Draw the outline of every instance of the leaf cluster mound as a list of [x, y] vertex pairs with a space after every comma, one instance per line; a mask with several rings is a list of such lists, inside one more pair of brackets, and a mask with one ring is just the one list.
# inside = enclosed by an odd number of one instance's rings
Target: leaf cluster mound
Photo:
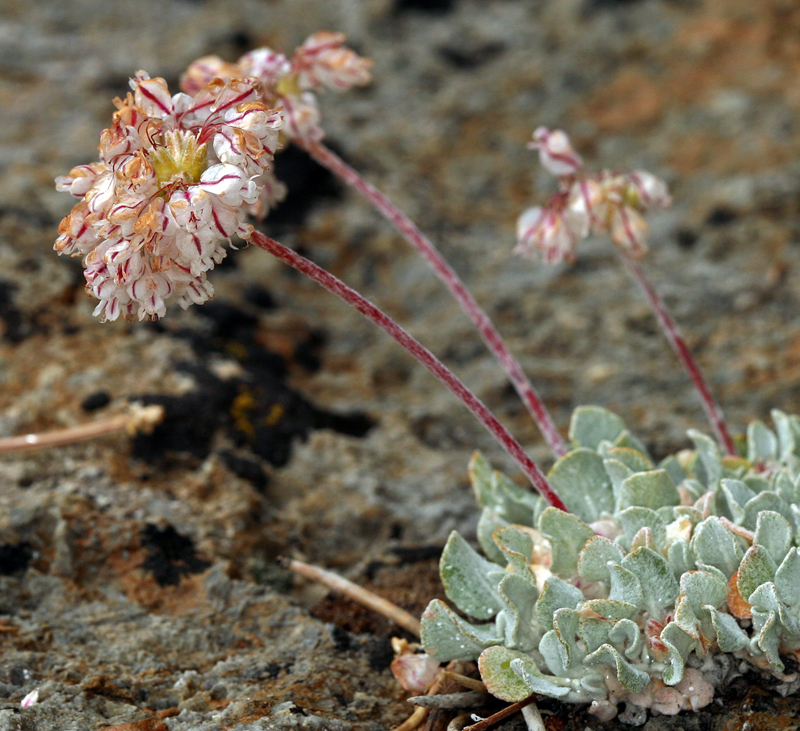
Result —
[[430, 603], [422, 618], [422, 638], [426, 651], [437, 660], [478, 660], [483, 682], [496, 697], [513, 702], [535, 693], [586, 704], [601, 718], [613, 718], [620, 700], [630, 704], [626, 714], [646, 708], [666, 714], [709, 704], [714, 690], [745, 662], [792, 686], [793, 676], [784, 674], [784, 658], [800, 656], [800, 418], [773, 411], [774, 432], [759, 420], [750, 424], [742, 457], [724, 457], [710, 438], [694, 430], [688, 433], [695, 447], [654, 464], [643, 444], [628, 431], [619, 416], [599, 407], [580, 407], [573, 415], [570, 428], [571, 450], [554, 464], [548, 478], [571, 512], [559, 511], [491, 469], [480, 453], [473, 456], [469, 474], [482, 512], [477, 529], [482, 555], [457, 533], [450, 534], [439, 567], [448, 598], [467, 619], [437, 599]]

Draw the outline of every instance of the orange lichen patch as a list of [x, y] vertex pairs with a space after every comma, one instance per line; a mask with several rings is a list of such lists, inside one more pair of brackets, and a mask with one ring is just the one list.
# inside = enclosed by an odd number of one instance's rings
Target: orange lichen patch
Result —
[[162, 720], [156, 717], [150, 717], [137, 721], [125, 723], [102, 728], [101, 731], [168, 731], [168, 727], [164, 724]]
[[84, 693], [88, 696], [101, 696], [131, 704], [135, 703], [131, 692], [118, 686], [108, 677], [104, 675], [95, 675], [87, 679], [81, 686]]
[[748, 619], [752, 617], [751, 606], [742, 596], [739, 591], [738, 584], [738, 571], [733, 574], [728, 585], [728, 594], [726, 599], [730, 612], [735, 616], [741, 619]]
[[597, 92], [578, 112], [582, 116], [590, 117], [602, 133], [612, 133], [653, 124], [660, 119], [664, 111], [666, 96], [660, 82], [638, 69], [628, 67], [623, 69], [611, 83]]

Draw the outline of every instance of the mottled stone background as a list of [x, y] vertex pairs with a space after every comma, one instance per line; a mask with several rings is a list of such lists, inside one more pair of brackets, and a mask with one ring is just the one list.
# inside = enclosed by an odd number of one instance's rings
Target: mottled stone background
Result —
[[[800, 412], [800, 359], [798, 211], [800, 207], [800, 6], [790, 0], [246, 0], [0, 0], [0, 436], [86, 423], [121, 411], [132, 397], [167, 405], [169, 418], [151, 439], [110, 436], [89, 444], [0, 459], [0, 728], [74, 731], [128, 723], [128, 731], [309, 728], [380, 730], [397, 724], [410, 712], [388, 669], [391, 627], [352, 605], [295, 580], [274, 565], [279, 553], [322, 563], [375, 588], [417, 613], [437, 591], [436, 556], [451, 528], [472, 532], [477, 515], [464, 472], [475, 447], [522, 481], [507, 457], [442, 387], [370, 324], [257, 249], [236, 252], [211, 276], [218, 293], [214, 303], [152, 323], [97, 323], [76, 261], [55, 258], [51, 244], [72, 200], [53, 191], [53, 177], [95, 157], [95, 143], [130, 75], [141, 68], [174, 84], [190, 60], [213, 51], [231, 60], [261, 44], [289, 50], [318, 28], [345, 31], [356, 49], [376, 60], [372, 87], [320, 100], [330, 144], [409, 212], [439, 246], [493, 317], [565, 431], [572, 408], [584, 403], [602, 404], [620, 413], [657, 456], [688, 445], [685, 429], [706, 427], [696, 397], [607, 239], [589, 241], [576, 265], [551, 268], [512, 257], [515, 216], [554, 189], [524, 144], [538, 124], [566, 128], [590, 166], [649, 169], [671, 182], [674, 208], [652, 216], [652, 252], [644, 265], [681, 324], [737, 432], [775, 407]], [[323, 264], [385, 309], [451, 365], [546, 467], [550, 458], [528, 416], [466, 320], [423, 264], [368, 206], [290, 149], [279, 157], [278, 170], [293, 192], [264, 228]], [[672, 727], [720, 728], [735, 721], [717, 706], [713, 714], [673, 720]], [[600, 728], [599, 721], [555, 708], [550, 727]], [[19, 699], [38, 686], [42, 703], [20, 713]], [[733, 710], [758, 723], [760, 706]]]

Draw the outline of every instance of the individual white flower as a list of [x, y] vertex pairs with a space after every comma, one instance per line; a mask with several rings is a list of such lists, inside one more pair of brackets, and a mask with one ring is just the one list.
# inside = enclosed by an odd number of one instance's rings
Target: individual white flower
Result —
[[589, 218], [579, 211], [572, 211], [565, 204], [567, 199], [563, 196], [553, 201], [545, 208], [537, 207], [529, 208], [519, 217], [517, 225], [517, 238], [518, 242], [515, 252], [529, 258], [535, 258], [538, 252], [546, 263], [570, 262], [574, 260], [578, 242], [587, 235], [589, 228]]
[[561, 177], [575, 174], [583, 165], [582, 159], [573, 148], [567, 134], [560, 130], [550, 130], [542, 125], [534, 131], [532, 140], [528, 145], [528, 149], [538, 149], [541, 163], [551, 174]]
[[171, 97], [164, 79], [151, 79], [141, 71], [131, 82], [133, 93], [117, 101], [112, 125], [101, 134], [100, 162], [74, 168], [69, 175], [56, 179], [57, 188], [81, 198], [69, 215], [61, 222], [55, 248], [60, 253], [83, 256], [88, 291], [100, 301], [94, 312], [102, 320], [116, 320], [119, 316], [162, 317], [171, 298], [183, 307], [207, 300], [214, 292], [205, 275], [226, 256], [223, 243], [235, 234], [247, 240], [254, 228], [244, 221], [247, 207], [257, 204], [267, 181], [274, 188], [270, 167], [282, 121], [281, 112], [269, 109], [260, 101], [261, 89], [256, 79], [213, 79], [194, 94], [178, 93]]

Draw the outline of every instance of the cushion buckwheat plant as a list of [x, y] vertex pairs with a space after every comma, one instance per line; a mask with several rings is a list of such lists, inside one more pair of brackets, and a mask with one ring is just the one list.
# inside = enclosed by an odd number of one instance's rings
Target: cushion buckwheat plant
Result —
[[573, 449], [556, 463], [547, 477], [572, 513], [556, 510], [490, 468], [479, 454], [472, 459], [471, 478], [482, 512], [477, 530], [483, 558], [458, 533], [451, 534], [441, 559], [441, 576], [449, 599], [472, 620], [462, 619], [441, 601], [433, 600], [422, 618], [422, 639], [427, 653], [439, 660], [478, 660], [482, 678], [490, 692], [507, 701], [520, 701], [534, 693], [591, 705], [589, 710], [604, 720], [615, 717], [620, 701], [628, 702], [621, 721], [642, 723], [647, 708], [665, 714], [704, 707], [712, 700], [715, 688], [746, 664], [778, 678], [786, 693], [800, 685], [795, 673], [786, 674], [783, 656], [800, 657], [800, 554], [797, 541], [800, 522], [800, 418], [773, 411], [777, 434], [758, 421], [748, 427], [746, 458], [723, 457], [714, 441], [699, 432], [689, 432], [696, 448], [653, 464], [644, 447], [614, 414], [598, 407], [581, 407], [574, 413], [570, 430]]
[[226, 256], [222, 243], [235, 235], [247, 240], [254, 228], [243, 219], [272, 179], [270, 165], [277, 144], [282, 114], [263, 105], [259, 83], [254, 79], [212, 80], [191, 96], [182, 92], [170, 97], [166, 82], [141, 72], [131, 80], [132, 91], [124, 100], [118, 99], [112, 125], [101, 134], [100, 161], [78, 167], [56, 181], [57, 188], [81, 199], [60, 225], [55, 251], [84, 257], [87, 290], [100, 301], [94, 312], [102, 320], [116, 320], [120, 315], [158, 318], [166, 313], [166, 302], [172, 298], [185, 308], [192, 303], [203, 303], [214, 294], [205, 274]]
[[[782, 658], [800, 655], [800, 418], [773, 411], [776, 433], [758, 421], [748, 427], [745, 457], [740, 457], [722, 415], [674, 322], [635, 261], [647, 249], [647, 210], [671, 203], [665, 183], [645, 171], [589, 173], [564, 132], [538, 128], [531, 143], [545, 168], [558, 178], [558, 190], [543, 207], [529, 208], [519, 219], [517, 252], [554, 262], [574, 260], [579, 242], [591, 233], [607, 233], [649, 301], [665, 333], [695, 385], [718, 441], [690, 431], [695, 448], [655, 463], [617, 416], [597, 407], [580, 407], [572, 416], [569, 448], [524, 373], [465, 287], [427, 239], [400, 210], [319, 142], [324, 136], [314, 93], [324, 87], [341, 90], [369, 82], [371, 63], [345, 47], [342, 34], [323, 32], [310, 36], [290, 58], [268, 48], [251, 51], [233, 65], [211, 55], [192, 63], [181, 81], [182, 92], [170, 96], [165, 80], [138, 73], [100, 140], [100, 161], [75, 168], [56, 185], [80, 199], [61, 224], [55, 250], [84, 258], [87, 289], [100, 301], [94, 312], [102, 319], [162, 317], [170, 299], [183, 306], [206, 301], [214, 293], [205, 276], [226, 254], [223, 243], [235, 235], [262, 248], [307, 275], [363, 313], [442, 380], [514, 458], [539, 495], [522, 490], [476, 455], [470, 474], [483, 513], [477, 527], [482, 556], [456, 533], [451, 535], [439, 564], [446, 593], [466, 619], [437, 599], [430, 604], [421, 622], [426, 677], [435, 671], [429, 660], [477, 660], [487, 690], [508, 702], [538, 694], [589, 705], [596, 717], [611, 720], [624, 700], [623, 721], [640, 723], [648, 709], [665, 714], [707, 706], [716, 688], [746, 665], [776, 677], [786, 693], [800, 685]], [[465, 309], [519, 392], [558, 459], [547, 478], [485, 405], [427, 349], [365, 298], [325, 270], [253, 228], [244, 217], [264, 214], [287, 192], [269, 168], [281, 131], [356, 189], [418, 249]]]

